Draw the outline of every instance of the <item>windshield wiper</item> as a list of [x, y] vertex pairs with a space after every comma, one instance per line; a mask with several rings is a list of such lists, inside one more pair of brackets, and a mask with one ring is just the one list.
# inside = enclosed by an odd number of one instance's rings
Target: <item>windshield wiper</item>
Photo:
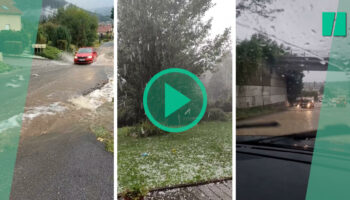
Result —
[[241, 124], [236, 126], [236, 129], [249, 128], [254, 128], [269, 127], [278, 127], [280, 124], [278, 122], [274, 121], [272, 122], [267, 122], [255, 123], [251, 123]]
[[[317, 130], [313, 130], [315, 131], [310, 131], [299, 133], [292, 134], [281, 136], [237, 136], [237, 141], [236, 143], [240, 145], [255, 145], [264, 146], [294, 149], [306, 151], [313, 151], [313, 145], [314, 141], [310, 141], [316, 137]], [[306, 144], [302, 144], [306, 142], [311, 144], [310, 145]]]

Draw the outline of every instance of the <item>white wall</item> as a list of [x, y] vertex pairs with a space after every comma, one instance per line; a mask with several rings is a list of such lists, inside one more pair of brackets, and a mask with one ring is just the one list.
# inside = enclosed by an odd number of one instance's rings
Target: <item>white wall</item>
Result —
[[244, 85], [246, 86], [236, 86], [236, 92], [237, 90], [236, 98], [237, 108], [247, 108], [260, 106], [267, 105], [282, 103], [287, 103], [287, 91], [285, 79], [275, 73], [271, 73], [271, 82], [270, 86]]
[[21, 16], [19, 15], [2, 15], [1, 13], [0, 18], [0, 31], [3, 30], [5, 30], [5, 27], [8, 23], [10, 26], [10, 30], [16, 31], [20, 31], [22, 27], [21, 22]]

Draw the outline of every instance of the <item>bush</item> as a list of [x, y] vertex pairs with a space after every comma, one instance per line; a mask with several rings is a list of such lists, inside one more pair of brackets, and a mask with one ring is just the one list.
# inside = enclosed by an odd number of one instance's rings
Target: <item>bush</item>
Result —
[[147, 137], [152, 136], [165, 134], [163, 133], [166, 133], [157, 127], [153, 125], [153, 124], [146, 120], [147, 121], [143, 121], [142, 123], [130, 128], [129, 127], [128, 134], [129, 136], [136, 137]]
[[203, 118], [204, 121], [225, 121], [227, 120], [227, 116], [223, 110], [219, 108], [209, 108], [206, 112]]
[[130, 126], [134, 124], [137, 120], [136, 118], [137, 116], [133, 109], [131, 108], [131, 104], [129, 107], [127, 103], [125, 106], [118, 106], [118, 127], [126, 126]]
[[61, 53], [61, 50], [60, 50], [56, 48], [51, 46], [47, 46], [43, 51], [42, 53], [39, 53], [39, 55], [49, 59], [58, 59]]
[[68, 50], [68, 41], [66, 40], [58, 40], [57, 43], [56, 47], [61, 50]]
[[125, 190], [122, 194], [121, 196], [126, 200], [143, 200], [145, 195], [147, 195], [148, 191], [145, 187], [141, 186], [134, 186], [133, 188]]
[[15, 54], [17, 55], [23, 53], [24, 50], [23, 45], [21, 41], [4, 41], [3, 43], [3, 47], [4, 49], [2, 50], [4, 54]]
[[2, 62], [0, 62], [0, 73], [7, 72], [12, 70], [12, 67]]

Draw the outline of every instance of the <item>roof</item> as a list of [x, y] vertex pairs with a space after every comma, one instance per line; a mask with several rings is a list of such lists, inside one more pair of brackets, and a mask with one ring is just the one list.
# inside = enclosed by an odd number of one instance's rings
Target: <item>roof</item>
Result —
[[111, 32], [113, 30], [112, 25], [108, 24], [106, 25], [99, 25], [98, 29], [98, 33], [104, 33]]
[[0, 0], [0, 15], [2, 14], [17, 15], [21, 15], [22, 13], [19, 9], [14, 6], [14, 4], [15, 4], [13, 0]]

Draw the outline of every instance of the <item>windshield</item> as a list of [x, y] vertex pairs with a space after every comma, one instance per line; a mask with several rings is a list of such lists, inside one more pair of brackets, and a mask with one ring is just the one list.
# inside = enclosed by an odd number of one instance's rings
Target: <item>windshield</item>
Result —
[[[324, 97], [324, 90], [327, 73], [339, 77], [345, 78], [344, 72], [340, 70], [327, 70], [330, 50], [331, 50], [331, 37], [322, 37], [322, 25], [320, 15], [324, 10], [337, 10], [337, 4], [330, 0], [320, 3], [310, 0], [297, 0], [292, 2], [278, 1], [263, 1], [264, 3], [251, 6], [256, 1], [240, 1], [236, 4], [237, 10], [237, 36], [236, 40], [237, 58], [237, 88], [236, 92], [237, 100], [237, 143], [243, 143], [248, 141], [266, 145], [278, 145], [283, 143], [284, 148], [312, 150], [314, 145], [314, 141], [319, 125], [321, 109], [327, 106], [334, 107], [344, 107], [345, 100], [338, 97], [334, 90], [334, 95], [322, 101]], [[303, 137], [290, 137], [290, 135], [310, 133], [311, 132], [315, 134], [307, 134]], [[339, 80], [330, 80], [330, 84], [334, 83]], [[326, 128], [324, 123], [321, 128]]]
[[92, 53], [92, 49], [90, 48], [80, 48], [78, 51], [78, 53]]

